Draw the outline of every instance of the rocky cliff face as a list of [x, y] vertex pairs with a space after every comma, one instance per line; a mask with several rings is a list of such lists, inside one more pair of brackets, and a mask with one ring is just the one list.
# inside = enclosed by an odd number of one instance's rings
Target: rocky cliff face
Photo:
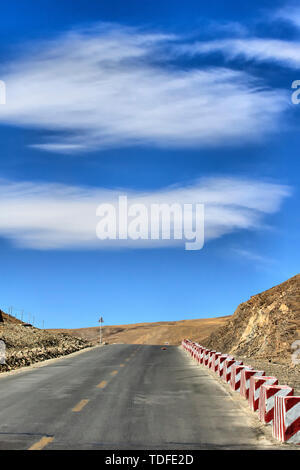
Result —
[[208, 347], [220, 351], [249, 357], [266, 358], [276, 359], [282, 361], [290, 359], [292, 351], [291, 346], [294, 341], [300, 338], [300, 273], [285, 282], [259, 294], [252, 297], [246, 302], [239, 305], [234, 314], [225, 325], [214, 332], [205, 340], [201, 342]]
[[87, 341], [61, 333], [55, 333], [28, 326], [12, 316], [0, 311], [2, 319], [0, 323], [0, 340], [5, 342], [6, 350], [5, 364], [0, 364], [0, 373], [23, 366], [27, 366], [40, 361], [57, 357], [75, 352], [93, 345]]

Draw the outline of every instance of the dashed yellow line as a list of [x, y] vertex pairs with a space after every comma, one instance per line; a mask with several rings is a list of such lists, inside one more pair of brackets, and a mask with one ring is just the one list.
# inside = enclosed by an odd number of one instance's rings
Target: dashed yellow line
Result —
[[31, 446], [28, 450], [41, 450], [44, 448], [54, 440], [54, 437], [46, 437], [46, 436], [42, 438], [37, 442]]
[[115, 370], [111, 372], [110, 375], [114, 376], [114, 375], [118, 374], [118, 370]]
[[74, 412], [79, 412], [86, 406], [89, 401], [88, 399], [84, 399], [80, 401], [72, 410]]
[[102, 389], [106, 387], [107, 383], [108, 382], [104, 380], [100, 382], [97, 386], [97, 388], [98, 388]]

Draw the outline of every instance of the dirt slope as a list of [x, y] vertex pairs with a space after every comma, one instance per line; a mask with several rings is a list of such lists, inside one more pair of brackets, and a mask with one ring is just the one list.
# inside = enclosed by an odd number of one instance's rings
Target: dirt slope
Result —
[[[172, 345], [176, 345], [180, 344], [183, 338], [189, 338], [193, 340], [198, 340], [206, 337], [217, 328], [225, 323], [229, 317], [218, 317], [216, 318], [165, 322], [145, 323], [103, 327], [103, 341], [110, 343], [143, 344], [163, 344], [167, 342]], [[57, 330], [48, 330], [55, 332], [60, 331], [78, 337], [85, 339], [94, 343], [99, 341], [99, 327], [93, 327], [91, 328]]]
[[281, 361], [290, 360], [291, 356], [291, 346], [294, 341], [300, 338], [300, 273], [283, 283], [252, 297], [246, 302], [239, 305], [234, 314], [227, 323], [212, 333], [208, 339], [203, 342], [207, 347], [227, 353], [249, 357], [261, 358]]
[[79, 338], [75, 338], [65, 334], [50, 332], [29, 326], [25, 326], [25, 324], [13, 317], [0, 311], [0, 340], [5, 342], [6, 350], [6, 364], [0, 364], [0, 372], [6, 371], [37, 362], [67, 354], [83, 349], [91, 345], [90, 343]]
[[2, 322], [3, 323], [11, 323], [18, 324], [22, 324], [24, 323], [20, 320], [14, 317], [13, 316], [6, 313], [0, 309], [0, 326]]

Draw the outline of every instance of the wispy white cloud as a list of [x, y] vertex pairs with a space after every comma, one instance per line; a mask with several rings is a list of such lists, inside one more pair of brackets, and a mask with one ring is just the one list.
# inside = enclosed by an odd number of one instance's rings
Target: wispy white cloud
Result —
[[141, 203], [147, 206], [153, 203], [182, 204], [192, 204], [201, 203], [205, 205], [205, 241], [218, 238], [239, 230], [252, 230], [263, 229], [266, 216], [279, 210], [283, 200], [291, 194], [291, 187], [262, 181], [233, 178], [215, 178], [203, 179], [187, 186], [173, 186], [150, 192], [129, 191], [125, 189], [115, 190], [65, 186], [67, 185], [11, 182], [3, 180], [0, 183], [0, 236], [12, 242], [18, 246], [36, 249], [98, 249], [123, 247], [127, 248], [175, 246], [183, 242], [179, 240], [147, 241], [138, 240], [134, 241], [119, 240], [101, 241], [96, 238], [96, 226], [99, 220], [95, 213], [98, 205], [104, 203], [116, 204], [119, 195], [127, 195], [129, 204]]
[[296, 5], [296, 3], [292, 4], [290, 4], [286, 6], [275, 11], [270, 17], [274, 20], [284, 20], [289, 23], [300, 29], [300, 7]]
[[235, 248], [232, 250], [237, 256], [238, 254], [238, 257], [254, 263], [268, 266], [274, 264], [275, 260], [268, 257], [252, 251], [247, 249]]
[[197, 68], [179, 64], [175, 65], [183, 38], [163, 34], [143, 32], [139, 30], [110, 25], [101, 25], [88, 31], [75, 31], [28, 49], [24, 56], [6, 67], [8, 71], [2, 78], [7, 83], [7, 105], [0, 108], [0, 122], [25, 127], [49, 131], [42, 141], [32, 142], [34, 147], [48, 151], [68, 153], [81, 152], [87, 150], [141, 144], [165, 147], [179, 147], [217, 145], [257, 140], [276, 129], [280, 118], [288, 103], [283, 92], [260, 87], [254, 78], [243, 71], [234, 71], [228, 68]]
[[214, 52], [219, 52], [223, 53], [227, 60], [231, 60], [240, 57], [246, 60], [254, 60], [260, 62], [276, 62], [292, 68], [299, 68], [300, 64], [300, 41], [288, 41], [269, 38], [252, 38], [242, 39], [237, 38], [233, 39], [224, 39], [205, 42], [199, 42], [189, 45], [181, 46], [181, 51], [191, 55], [204, 54], [210, 54]]
[[[265, 37], [257, 37], [251, 34], [250, 24], [247, 29], [241, 27], [239, 32], [238, 22], [233, 29], [230, 36], [212, 40], [205, 40], [178, 46], [181, 52], [192, 55], [203, 54], [209, 54], [219, 52], [223, 54], [228, 61], [238, 58], [260, 62], [273, 62], [291, 68], [300, 68], [300, 38], [296, 35], [293, 39], [287, 40], [264, 36]], [[259, 21], [268, 23], [280, 20], [292, 25], [300, 32], [300, 7], [296, 4], [289, 3], [284, 7], [271, 12], [264, 11], [264, 15]]]

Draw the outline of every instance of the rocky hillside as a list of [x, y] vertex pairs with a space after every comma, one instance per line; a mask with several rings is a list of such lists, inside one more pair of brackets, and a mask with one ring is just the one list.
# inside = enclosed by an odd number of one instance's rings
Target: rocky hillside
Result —
[[6, 371], [20, 367], [30, 365], [37, 362], [71, 353], [85, 348], [92, 345], [83, 339], [72, 337], [66, 334], [50, 332], [33, 327], [25, 324], [11, 316], [0, 311], [0, 340], [4, 341], [6, 346], [6, 364], [0, 365], [0, 372]]
[[0, 309], [0, 326], [2, 322], [3, 323], [8, 323], [21, 324], [24, 323], [20, 320], [14, 317], [13, 316], [6, 313]]
[[294, 341], [300, 338], [300, 273], [285, 282], [259, 294], [251, 297], [248, 301], [239, 305], [234, 314], [226, 323], [214, 332], [205, 340], [201, 342], [209, 348], [241, 356], [261, 358], [282, 361], [290, 361], [291, 357], [291, 346]]

